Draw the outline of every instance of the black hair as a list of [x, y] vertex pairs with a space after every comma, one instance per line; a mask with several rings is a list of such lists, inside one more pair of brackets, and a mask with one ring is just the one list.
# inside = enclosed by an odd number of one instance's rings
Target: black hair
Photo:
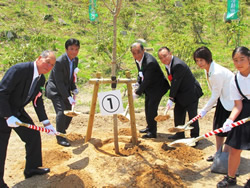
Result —
[[209, 64], [211, 64], [212, 60], [213, 62], [212, 58], [212, 54], [211, 52], [207, 47], [203, 46], [199, 48], [194, 52], [193, 57], [194, 61], [197, 61], [194, 59], [199, 58], [205, 59], [205, 61]]
[[238, 47], [234, 49], [232, 54], [232, 58], [234, 58], [235, 54], [238, 53], [239, 53], [248, 57], [250, 57], [250, 52], [248, 48], [243, 46], [239, 46], [241, 47]]
[[68, 49], [69, 46], [75, 45], [79, 47], [80, 49], [80, 41], [76, 39], [72, 38], [70, 39], [68, 39], [65, 43], [65, 49]]

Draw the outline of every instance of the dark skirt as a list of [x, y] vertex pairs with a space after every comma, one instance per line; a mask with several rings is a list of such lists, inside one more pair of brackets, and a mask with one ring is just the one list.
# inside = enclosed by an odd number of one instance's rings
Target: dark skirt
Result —
[[[220, 128], [221, 128], [226, 120], [230, 115], [231, 111], [228, 111], [225, 109], [220, 101], [220, 99], [218, 99], [216, 108], [214, 116], [213, 125], [213, 130]], [[216, 136], [223, 137], [227, 137], [227, 134], [229, 133], [220, 133], [215, 135], [218, 135]]]
[[[236, 149], [243, 150], [250, 150], [250, 121], [246, 122], [246, 123], [232, 129], [228, 134], [227, 141], [226, 139], [226, 144]], [[246, 118], [250, 116], [250, 100], [245, 100], [244, 98], [243, 103], [243, 108], [241, 112], [235, 121], [238, 121], [242, 119]]]

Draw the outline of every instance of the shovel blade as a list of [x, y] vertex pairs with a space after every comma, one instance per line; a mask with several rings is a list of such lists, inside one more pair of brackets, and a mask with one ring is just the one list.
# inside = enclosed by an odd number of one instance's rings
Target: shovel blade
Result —
[[184, 128], [184, 126], [176, 126], [178, 127], [169, 128], [168, 131], [173, 133], [177, 132], [175, 133], [179, 132], [182, 132], [193, 129], [195, 127], [188, 127]]
[[159, 115], [155, 117], [154, 120], [158, 122], [164, 121], [170, 118], [170, 116], [168, 115]]
[[180, 139], [170, 143], [168, 146], [176, 148], [174, 147], [179, 147], [192, 146], [190, 147], [195, 146], [196, 142], [195, 138], [189, 138], [187, 139]]
[[74, 117], [80, 114], [79, 112], [71, 111], [64, 111], [64, 113], [65, 115], [70, 117]]
[[128, 118], [125, 116], [121, 114], [118, 114], [117, 116], [119, 120], [123, 123], [129, 122], [129, 118]]

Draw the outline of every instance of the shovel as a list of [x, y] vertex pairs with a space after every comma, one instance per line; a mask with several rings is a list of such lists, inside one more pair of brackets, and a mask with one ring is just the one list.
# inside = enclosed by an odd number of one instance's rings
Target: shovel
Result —
[[130, 118], [128, 113], [129, 105], [130, 104], [127, 104], [126, 108], [123, 114], [118, 114], [117, 116], [119, 120], [123, 123], [129, 122]]
[[[80, 112], [78, 112], [74, 111], [74, 108], [75, 104], [72, 104], [72, 106], [71, 110], [65, 110], [64, 113], [65, 115], [70, 117], [74, 117], [80, 114]], [[74, 94], [73, 97], [74, 101], [76, 97]]]
[[193, 118], [188, 122], [184, 125], [180, 125], [176, 127], [172, 128], [169, 128], [168, 131], [171, 132], [182, 132], [184, 131], [193, 129], [195, 127], [191, 127], [189, 126], [201, 117], [201, 115], [199, 114]]
[[[221, 133], [223, 132], [223, 128], [219, 128], [219, 129], [214, 130], [207, 133], [201, 136], [194, 138], [184, 139], [180, 139], [170, 143], [168, 146], [172, 147], [176, 147], [191, 146], [191, 147], [196, 145], [196, 142], [200, 140], [204, 139], [216, 134]], [[249, 121], [250, 121], [250, 117], [248, 117], [238, 121], [231, 124], [230, 127], [233, 128], [237, 126], [241, 125]]]
[[170, 115], [167, 115], [167, 113], [169, 109], [170, 108], [166, 108], [165, 112], [164, 110], [164, 115], [159, 115], [154, 118], [155, 121], [159, 122], [164, 121], [170, 118]]
[[[126, 108], [124, 112], [125, 113], [119, 114], [117, 115], [118, 119], [123, 123], [126, 123], [130, 121], [130, 118], [128, 113], [129, 105], [128, 103], [126, 107]], [[139, 84], [138, 83], [134, 83], [133, 85], [132, 83], [133, 93], [134, 91], [135, 90], [139, 87]]]
[[[17, 125], [22, 126], [35, 130], [42, 132], [48, 133], [52, 130], [47, 129], [47, 128], [34, 125], [23, 123], [16, 122]], [[58, 132], [54, 135], [56, 136], [60, 136], [66, 138], [66, 135], [62, 133]]]

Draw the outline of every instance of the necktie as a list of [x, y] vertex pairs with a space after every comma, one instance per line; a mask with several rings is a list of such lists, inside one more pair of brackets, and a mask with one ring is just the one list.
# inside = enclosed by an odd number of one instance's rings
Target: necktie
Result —
[[73, 60], [71, 61], [70, 62], [70, 79], [71, 79], [73, 72], [73, 62], [75, 60]]
[[170, 74], [168, 68], [166, 66], [166, 70], [168, 75], [168, 79], [171, 83], [172, 79], [172, 74]]
[[40, 78], [39, 76], [35, 78], [31, 86], [27, 97], [25, 103], [29, 100], [32, 95], [34, 91], [38, 81]]

